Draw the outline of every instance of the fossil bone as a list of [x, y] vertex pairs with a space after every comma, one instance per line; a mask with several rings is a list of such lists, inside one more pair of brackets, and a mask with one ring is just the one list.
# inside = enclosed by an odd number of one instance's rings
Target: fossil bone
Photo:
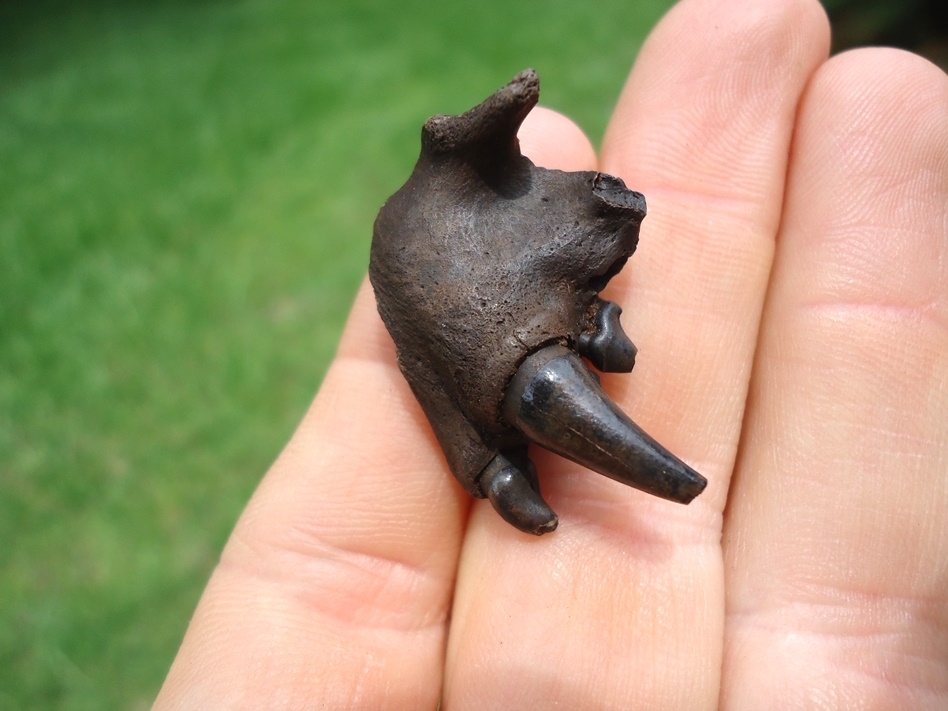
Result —
[[704, 489], [706, 480], [643, 432], [606, 395], [579, 355], [604, 372], [630, 372], [637, 351], [619, 324], [620, 307], [597, 296], [634, 252], [646, 207], [643, 195], [627, 189], [620, 179], [598, 172], [565, 172], [537, 167], [520, 153], [516, 130], [539, 98], [537, 75], [529, 69], [461, 116], [433, 116], [423, 126], [421, 155], [408, 182], [385, 203], [376, 220], [369, 271], [381, 316], [396, 345], [399, 365], [427, 416], [456, 478], [473, 497], [488, 498], [504, 519], [523, 531], [540, 534], [554, 530], [558, 519], [543, 499], [527, 448], [531, 441], [623, 483], [673, 501], [687, 503]]

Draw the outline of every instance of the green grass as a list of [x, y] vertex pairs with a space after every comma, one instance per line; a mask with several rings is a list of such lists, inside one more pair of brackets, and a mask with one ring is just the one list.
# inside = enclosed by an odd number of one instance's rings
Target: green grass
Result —
[[240, 510], [306, 408], [334, 351], [349, 304], [365, 269], [374, 213], [407, 176], [416, 157], [420, 125], [429, 114], [464, 110], [528, 65], [542, 74], [544, 104], [566, 111], [597, 141], [638, 44], [668, 4], [665, 0], [458, 3], [283, 0], [216, 2], [8, 2], [0, 6], [0, 709], [147, 709], [167, 670], [204, 583]]

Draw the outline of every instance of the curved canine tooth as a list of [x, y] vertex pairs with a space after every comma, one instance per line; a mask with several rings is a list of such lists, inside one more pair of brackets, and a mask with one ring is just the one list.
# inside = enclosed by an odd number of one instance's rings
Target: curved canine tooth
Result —
[[641, 429], [608, 397], [576, 354], [560, 345], [546, 346], [528, 357], [520, 367], [507, 390], [504, 405], [504, 417], [514, 426], [539, 445], [613, 479], [664, 499], [686, 504], [703, 491], [708, 481], [676, 457]]

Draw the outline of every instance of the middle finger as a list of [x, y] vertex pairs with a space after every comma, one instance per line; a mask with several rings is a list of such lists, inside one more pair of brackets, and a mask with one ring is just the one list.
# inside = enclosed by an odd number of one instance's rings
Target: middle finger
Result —
[[626, 326], [641, 350], [634, 375], [602, 379], [617, 401], [643, 427], [710, 478], [709, 490], [688, 508], [653, 499], [551, 456], [537, 456], [547, 498], [560, 514], [560, 530], [537, 541], [513, 530], [486, 505], [475, 505], [462, 555], [448, 646], [445, 698], [447, 708], [630, 708], [706, 708], [717, 702], [723, 627], [723, 580], [720, 547], [720, 516], [738, 441], [749, 372], [780, 213], [785, 169], [796, 106], [804, 85], [829, 48], [825, 16], [816, 1], [800, 0], [779, 3], [689, 0], [673, 9], [646, 42], [608, 131], [601, 167], [644, 193], [651, 204], [639, 251], [606, 295], [626, 307]]

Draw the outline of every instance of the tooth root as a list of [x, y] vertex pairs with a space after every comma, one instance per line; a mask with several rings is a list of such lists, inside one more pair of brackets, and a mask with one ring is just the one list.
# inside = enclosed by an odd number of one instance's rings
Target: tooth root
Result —
[[537, 444], [613, 479], [664, 499], [687, 504], [705, 489], [706, 479], [668, 451], [640, 428], [608, 397], [576, 354], [561, 346], [549, 346], [526, 358], [507, 390], [504, 406], [504, 417]]

